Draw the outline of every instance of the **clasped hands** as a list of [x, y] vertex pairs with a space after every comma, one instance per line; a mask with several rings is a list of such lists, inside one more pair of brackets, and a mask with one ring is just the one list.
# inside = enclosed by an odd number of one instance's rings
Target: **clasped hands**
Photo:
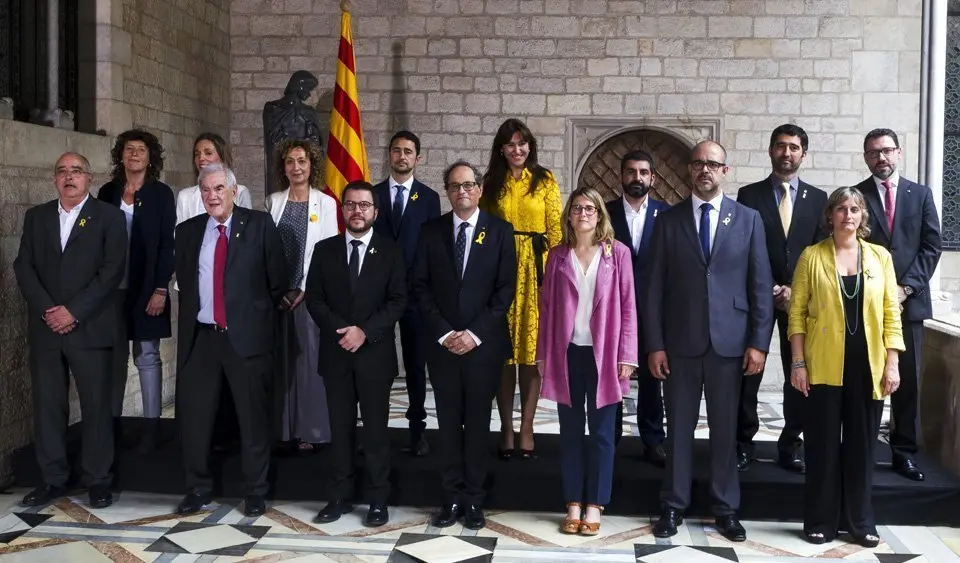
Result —
[[56, 333], [62, 335], [67, 334], [73, 330], [79, 321], [62, 305], [57, 305], [46, 310], [42, 318], [50, 329]]
[[290, 311], [294, 309], [303, 301], [305, 294], [301, 289], [296, 288], [290, 290], [282, 297], [278, 309], [285, 311]]
[[463, 355], [471, 351], [477, 347], [476, 341], [473, 338], [466, 330], [461, 331], [455, 331], [448, 335], [442, 345], [449, 351], [457, 355]]

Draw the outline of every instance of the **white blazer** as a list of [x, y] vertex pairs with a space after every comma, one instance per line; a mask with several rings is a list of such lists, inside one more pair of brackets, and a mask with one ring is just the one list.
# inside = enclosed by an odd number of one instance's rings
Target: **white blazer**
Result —
[[[299, 286], [301, 290], [305, 290], [306, 279], [308, 274], [315, 245], [319, 241], [339, 234], [337, 217], [338, 207], [335, 199], [315, 188], [311, 188], [309, 192], [307, 236], [304, 255], [303, 278]], [[268, 197], [266, 203], [266, 209], [271, 215], [276, 225], [279, 223], [288, 200], [289, 188], [280, 192], [275, 192]]]
[[[200, 193], [199, 186], [196, 185], [191, 187], [180, 190], [177, 195], [176, 211], [177, 217], [177, 225], [191, 218], [205, 213]], [[244, 185], [237, 185], [237, 196], [235, 204], [252, 210], [252, 203], [249, 190]]]

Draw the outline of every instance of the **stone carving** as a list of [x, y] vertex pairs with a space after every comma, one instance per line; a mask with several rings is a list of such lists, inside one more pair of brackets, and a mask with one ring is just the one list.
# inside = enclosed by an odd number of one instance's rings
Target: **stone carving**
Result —
[[282, 98], [267, 102], [263, 110], [263, 137], [265, 156], [265, 193], [269, 194], [277, 189], [278, 181], [274, 173], [275, 168], [274, 157], [275, 147], [284, 140], [293, 138], [310, 141], [319, 147], [323, 146], [320, 123], [317, 110], [305, 103], [319, 83], [317, 79], [310, 71], [298, 70], [291, 75]]
[[2, 97], [0, 100], [0, 119], [14, 119], [14, 103], [12, 98], [6, 97]]

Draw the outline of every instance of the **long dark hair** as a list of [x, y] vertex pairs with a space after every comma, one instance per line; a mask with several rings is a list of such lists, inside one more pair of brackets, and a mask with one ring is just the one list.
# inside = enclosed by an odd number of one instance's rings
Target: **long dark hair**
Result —
[[148, 131], [137, 129], [133, 129], [124, 132], [117, 136], [115, 143], [111, 151], [111, 155], [113, 167], [111, 175], [113, 183], [123, 186], [126, 184], [125, 169], [123, 165], [123, 154], [126, 143], [133, 141], [141, 141], [147, 146], [149, 161], [145, 176], [145, 183], [149, 183], [159, 181], [164, 162], [163, 154], [164, 150], [157, 137]]
[[540, 183], [550, 175], [550, 171], [538, 163], [537, 148], [537, 141], [528, 127], [521, 120], [514, 118], [510, 118], [503, 122], [497, 132], [493, 141], [489, 164], [482, 181], [483, 189], [482, 199], [488, 209], [493, 208], [495, 204], [505, 192], [507, 176], [510, 172], [507, 160], [503, 153], [503, 146], [510, 142], [515, 133], [520, 133], [522, 139], [529, 144], [529, 152], [524, 167], [532, 172], [532, 179], [527, 195], [535, 193]]
[[[197, 145], [200, 141], [209, 141], [214, 147], [223, 165], [227, 168], [233, 168], [232, 154], [226, 141], [221, 135], [211, 132], [203, 132], [196, 137], [192, 146], [195, 152]], [[199, 176], [199, 171], [194, 162], [193, 154], [191, 154], [191, 160], [195, 174]]]

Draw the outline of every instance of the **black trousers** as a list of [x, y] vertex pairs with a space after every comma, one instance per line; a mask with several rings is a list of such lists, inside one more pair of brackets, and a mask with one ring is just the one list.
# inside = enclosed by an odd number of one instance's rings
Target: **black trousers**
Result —
[[361, 440], [366, 463], [368, 481], [365, 492], [368, 502], [386, 504], [390, 491], [390, 443], [388, 431], [390, 394], [393, 378], [377, 373], [367, 373], [351, 370], [346, 372], [325, 375], [324, 380], [331, 426], [331, 451], [333, 466], [333, 473], [329, 486], [329, 497], [334, 500], [347, 500], [353, 497], [357, 427], [357, 406], [359, 402], [362, 419]]
[[72, 371], [76, 384], [81, 410], [82, 447], [81, 464], [84, 486], [109, 486], [113, 477], [110, 472], [114, 456], [114, 446], [111, 401], [112, 378], [111, 365], [112, 348], [79, 348], [69, 346], [58, 349], [31, 349], [30, 356], [35, 446], [38, 464], [45, 484], [55, 486], [65, 486], [70, 476], [70, 469], [66, 449], [66, 435], [69, 417], [69, 376]]
[[186, 471], [186, 484], [189, 491], [204, 494], [213, 490], [213, 479], [209, 470], [209, 450], [224, 380], [229, 387], [236, 408], [241, 440], [241, 460], [246, 494], [265, 495], [268, 489], [267, 477], [270, 459], [270, 420], [269, 415], [271, 380], [274, 367], [271, 353], [248, 358], [241, 357], [233, 347], [226, 332], [220, 332], [198, 325], [192, 351], [177, 375], [176, 411], [181, 430], [184, 462]]
[[426, 376], [425, 337], [422, 318], [418, 310], [414, 308], [408, 308], [399, 322], [401, 345], [409, 405], [405, 416], [409, 423], [409, 427], [413, 440], [418, 440], [426, 426], [425, 422], [427, 414], [425, 409], [426, 387]]
[[[774, 315], [780, 341], [780, 354], [783, 371], [785, 375], [783, 387], [783, 409], [784, 425], [778, 440], [778, 450], [781, 457], [792, 457], [802, 446], [803, 442], [800, 436], [803, 431], [805, 397], [790, 384], [791, 347], [787, 336], [788, 316], [784, 311], [776, 310]], [[737, 425], [737, 451], [753, 459], [755, 448], [754, 438], [760, 427], [758, 411], [758, 394], [762, 379], [762, 374], [744, 378], [740, 398], [740, 404]]]
[[[637, 427], [639, 435], [644, 445], [649, 447], [663, 444], [666, 436], [664, 424], [664, 406], [662, 392], [662, 383], [650, 374], [645, 355], [641, 355], [640, 366], [636, 371], [638, 387], [637, 409]], [[620, 402], [617, 407], [614, 434], [614, 442], [618, 445], [623, 433], [623, 426], [624, 402]]]
[[899, 371], [901, 380], [900, 387], [891, 396], [891, 415], [892, 421], [889, 439], [894, 461], [912, 459], [918, 451], [918, 431], [919, 423], [918, 414], [923, 332], [923, 323], [903, 319], [902, 323], [905, 346], [905, 352], [900, 354]]
[[[488, 362], [477, 362], [475, 358], [457, 357], [448, 352], [444, 351], [450, 358], [428, 360], [430, 379], [434, 391], [440, 438], [440, 453], [442, 486], [446, 503], [460, 502], [481, 505], [485, 495], [484, 483], [486, 479], [490, 454], [488, 450], [492, 405], [500, 383], [502, 363]], [[471, 356], [483, 353], [482, 346], [467, 355]]]

